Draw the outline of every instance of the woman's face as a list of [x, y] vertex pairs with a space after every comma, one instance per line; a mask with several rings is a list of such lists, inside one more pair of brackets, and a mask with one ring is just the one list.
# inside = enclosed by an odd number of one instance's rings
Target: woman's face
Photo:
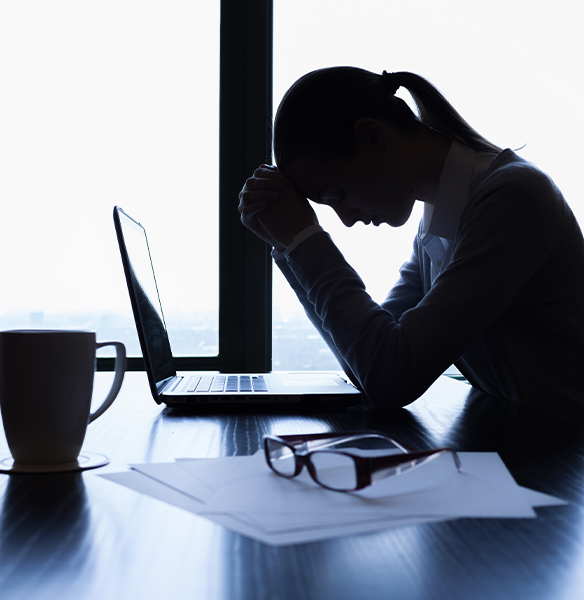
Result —
[[300, 194], [317, 203], [327, 205], [333, 208], [345, 226], [350, 227], [359, 221], [377, 226], [384, 222], [393, 227], [399, 227], [407, 221], [411, 213], [415, 200], [411, 167], [398, 157], [392, 157], [385, 154], [357, 151], [356, 155], [348, 159], [336, 159], [324, 162], [305, 155], [293, 160], [284, 173], [292, 182]]

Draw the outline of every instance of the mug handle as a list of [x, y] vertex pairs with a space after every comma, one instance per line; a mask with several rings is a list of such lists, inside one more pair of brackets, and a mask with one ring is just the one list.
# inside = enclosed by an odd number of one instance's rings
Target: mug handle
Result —
[[107, 396], [99, 408], [94, 412], [90, 414], [88, 423], [90, 423], [102, 415], [113, 402], [120, 390], [122, 385], [127, 364], [126, 353], [125, 346], [120, 342], [103, 342], [101, 343], [96, 343], [96, 349], [106, 346], [114, 346], [116, 350], [115, 367], [115, 374], [113, 383]]

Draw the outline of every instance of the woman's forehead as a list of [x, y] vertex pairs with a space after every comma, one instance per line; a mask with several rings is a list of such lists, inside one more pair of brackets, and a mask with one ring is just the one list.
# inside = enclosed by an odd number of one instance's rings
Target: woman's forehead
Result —
[[341, 181], [344, 170], [340, 160], [333, 159], [329, 161], [324, 161], [308, 155], [303, 155], [290, 162], [284, 173], [292, 182], [300, 194], [316, 202], [321, 202], [326, 201], [326, 196], [330, 191], [331, 187], [338, 186]]

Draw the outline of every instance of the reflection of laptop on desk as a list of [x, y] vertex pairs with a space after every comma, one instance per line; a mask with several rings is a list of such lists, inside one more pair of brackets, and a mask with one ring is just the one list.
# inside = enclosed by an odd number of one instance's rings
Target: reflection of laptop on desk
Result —
[[155, 278], [145, 230], [142, 226], [119, 208], [114, 207], [114, 220], [124, 269], [146, 370], [153, 396], [157, 403], [163, 402], [170, 406], [207, 405], [211, 403], [266, 406], [272, 404], [276, 406], [291, 405], [319, 408], [339, 408], [360, 403], [361, 393], [351, 384], [334, 372], [278, 372], [250, 374], [246, 373], [232, 374], [205, 372], [176, 372]]

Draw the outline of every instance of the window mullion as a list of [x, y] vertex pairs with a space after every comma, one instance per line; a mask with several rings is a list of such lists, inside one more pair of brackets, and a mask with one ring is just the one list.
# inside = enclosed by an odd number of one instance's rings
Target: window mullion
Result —
[[236, 371], [266, 371], [271, 369], [271, 347], [272, 265], [267, 245], [241, 226], [237, 209], [237, 196], [245, 180], [261, 162], [271, 162], [272, 91], [272, 0], [222, 0], [221, 12], [220, 145], [220, 260], [220, 310], [219, 321], [220, 369]]

